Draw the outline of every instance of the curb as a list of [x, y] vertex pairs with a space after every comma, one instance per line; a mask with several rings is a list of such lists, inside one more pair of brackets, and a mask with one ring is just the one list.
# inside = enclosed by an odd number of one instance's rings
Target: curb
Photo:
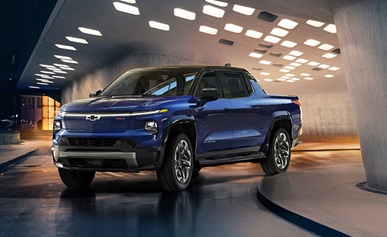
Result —
[[267, 198], [260, 192], [259, 188], [257, 188], [257, 195], [258, 199], [265, 207], [278, 216], [285, 220], [306, 230], [320, 236], [341, 237], [345, 237], [349, 236], [349, 235], [319, 223], [288, 210], [276, 204]]
[[19, 164], [26, 159], [26, 158], [37, 150], [37, 148], [35, 148], [35, 149], [17, 157], [13, 159], [8, 161], [1, 164], [0, 165], [0, 173], [5, 173], [5, 172], [10, 170], [15, 167], [15, 166]]

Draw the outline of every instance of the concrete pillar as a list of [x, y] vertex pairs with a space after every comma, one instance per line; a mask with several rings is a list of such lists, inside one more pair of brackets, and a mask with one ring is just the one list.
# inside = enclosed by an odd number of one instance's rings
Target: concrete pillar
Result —
[[346, 76], [359, 136], [367, 182], [368, 186], [374, 189], [387, 191], [387, 0], [368, 0], [347, 7], [335, 13], [334, 18], [337, 29], [338, 37], [345, 69]]

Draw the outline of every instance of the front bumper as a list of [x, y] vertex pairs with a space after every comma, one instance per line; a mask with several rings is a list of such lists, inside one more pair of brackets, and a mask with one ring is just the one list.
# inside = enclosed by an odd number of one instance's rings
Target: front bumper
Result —
[[78, 150], [74, 151], [65, 147], [57, 147], [53, 146], [51, 149], [55, 167], [72, 170], [97, 171], [108, 171], [131, 172], [137, 172], [142, 170], [159, 169], [161, 165], [164, 154], [164, 150], [162, 147], [144, 148], [131, 151], [123, 151], [105, 150], [96, 148], [95, 150], [91, 149]]

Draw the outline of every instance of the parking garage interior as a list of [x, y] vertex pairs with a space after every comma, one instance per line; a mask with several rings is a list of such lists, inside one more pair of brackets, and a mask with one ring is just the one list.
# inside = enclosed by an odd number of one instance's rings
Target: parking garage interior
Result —
[[[153, 1], [130, 0], [112, 1], [69, 0], [29, 1], [22, 0], [2, 4], [4, 30], [9, 31], [9, 36], [2, 40], [1, 97], [3, 110], [1, 116], [8, 121], [17, 114], [18, 125], [11, 131], [1, 131], [1, 136], [16, 135], [16, 144], [1, 145], [0, 177], [2, 213], [7, 213], [0, 218], [1, 234], [5, 236], [20, 234], [23, 227], [27, 236], [35, 236], [40, 231], [46, 235], [86, 235], [181, 236], [252, 236], [258, 234], [264, 236], [383, 236], [387, 230], [384, 223], [387, 198], [387, 167], [386, 94], [387, 82], [385, 78], [386, 58], [386, 32], [383, 28], [387, 20], [387, 2], [380, 0], [303, 0], [253, 1], [249, 0]], [[127, 70], [141, 67], [183, 65], [223, 65], [228, 64], [247, 69], [269, 94], [297, 95], [301, 99], [303, 122], [302, 144], [294, 149], [289, 171], [285, 174], [267, 178], [257, 164], [251, 163], [204, 168], [188, 190], [178, 194], [170, 194], [160, 191], [153, 172], [142, 172], [134, 174], [98, 174], [96, 182], [85, 192], [74, 192], [65, 188], [55, 176], [50, 151], [52, 120], [61, 105], [77, 99], [87, 98], [91, 91], [102, 89]], [[45, 229], [38, 220], [47, 221], [49, 227]], [[18, 203], [18, 208], [10, 204], [11, 199]]]

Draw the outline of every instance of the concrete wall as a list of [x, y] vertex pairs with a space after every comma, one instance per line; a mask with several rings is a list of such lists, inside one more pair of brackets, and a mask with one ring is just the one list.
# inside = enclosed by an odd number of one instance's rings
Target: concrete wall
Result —
[[302, 105], [303, 119], [303, 134], [301, 140], [308, 141], [325, 141], [348, 142], [358, 142], [357, 130], [352, 110], [350, 97], [348, 91], [343, 92], [338, 92], [321, 94], [301, 95], [299, 96]]
[[[328, 141], [349, 142], [353, 141], [357, 142], [357, 133], [353, 118], [349, 96], [348, 92], [336, 92], [334, 93], [324, 94], [302, 95], [300, 96], [303, 112], [303, 122], [304, 126], [302, 138], [303, 141]], [[70, 85], [62, 91], [62, 104], [81, 98], [87, 98], [90, 92], [98, 89], [102, 89], [114, 79], [127, 70], [139, 67], [171, 65], [204, 64], [208, 63], [163, 54], [149, 53], [136, 53], [108, 66], [87, 75]]]

